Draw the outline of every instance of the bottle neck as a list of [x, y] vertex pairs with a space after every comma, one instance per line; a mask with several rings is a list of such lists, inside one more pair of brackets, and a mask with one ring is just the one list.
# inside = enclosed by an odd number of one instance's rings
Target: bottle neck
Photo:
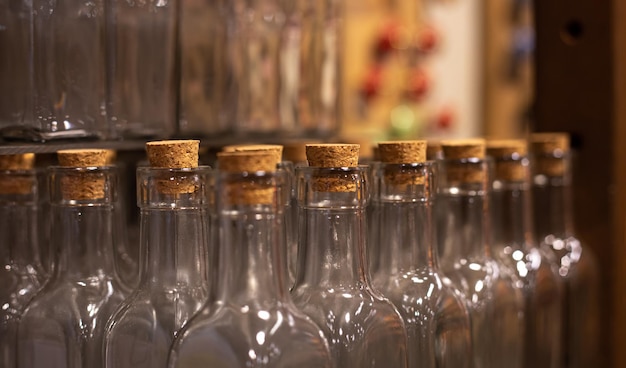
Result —
[[543, 242], [546, 237], [551, 236], [560, 239], [564, 239], [572, 235], [571, 204], [571, 187], [566, 179], [558, 177], [549, 178], [544, 176], [538, 180], [535, 178], [533, 187], [534, 225], [536, 236], [538, 242]]
[[209, 219], [205, 208], [176, 208], [169, 209], [148, 207], [141, 210], [140, 239], [141, 262], [140, 267], [140, 288], [149, 289], [170, 289], [184, 285], [188, 287], [205, 287], [207, 280], [207, 263], [205, 259], [207, 252]]
[[532, 227], [530, 217], [530, 200], [528, 186], [522, 182], [504, 182], [500, 181], [495, 185], [491, 195], [491, 210], [492, 214], [491, 218], [492, 232], [494, 248], [500, 249], [505, 247], [515, 250], [524, 248], [532, 242]]
[[284, 301], [287, 295], [286, 282], [283, 278], [284, 272], [284, 261], [281, 257], [280, 247], [282, 234], [281, 229], [282, 214], [271, 205], [252, 206], [227, 209], [222, 210], [220, 214], [220, 256], [219, 273], [221, 281], [218, 285], [218, 299], [225, 303], [241, 305], [279, 300]]
[[113, 215], [112, 205], [101, 204], [93, 206], [77, 206], [55, 205], [51, 207], [54, 214], [53, 225], [53, 231], [56, 235], [56, 248], [59, 255], [55, 272], [56, 278], [66, 278], [74, 280], [83, 280], [89, 278], [114, 278], [115, 274], [114, 263], [112, 254], [113, 248]]
[[0, 258], [3, 265], [33, 266], [37, 271], [42, 269], [39, 251], [39, 238], [40, 230], [38, 224], [38, 213], [37, 206], [33, 203], [11, 203], [9, 204], [0, 204]]

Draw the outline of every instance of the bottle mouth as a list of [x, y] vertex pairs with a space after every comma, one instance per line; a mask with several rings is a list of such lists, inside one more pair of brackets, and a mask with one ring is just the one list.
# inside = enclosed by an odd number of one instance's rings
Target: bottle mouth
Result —
[[118, 183], [117, 168], [113, 166], [89, 167], [74, 167], [50, 166], [47, 171], [49, 182], [49, 192], [50, 203], [54, 205], [86, 206], [109, 205], [117, 201], [117, 187]]
[[298, 202], [301, 207], [319, 209], [323, 208], [336, 209], [354, 209], [366, 206], [369, 194], [370, 170], [368, 166], [364, 165], [360, 165], [355, 167], [341, 167], [331, 168], [309, 167], [301, 166], [296, 168], [297, 192]]
[[407, 203], [426, 202], [432, 200], [436, 190], [434, 173], [436, 167], [436, 163], [432, 161], [417, 163], [378, 163], [373, 166], [373, 182], [371, 188], [371, 196], [374, 201], [379, 202]]
[[215, 187], [215, 171], [207, 166], [200, 166], [193, 168], [156, 168], [155, 167], [137, 167], [137, 206], [143, 209], [185, 209], [208, 208], [214, 206], [215, 198], [212, 191]]

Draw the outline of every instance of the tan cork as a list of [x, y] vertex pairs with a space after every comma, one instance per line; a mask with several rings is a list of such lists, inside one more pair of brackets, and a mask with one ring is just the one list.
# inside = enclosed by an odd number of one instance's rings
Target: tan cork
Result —
[[565, 159], [561, 157], [564, 153], [568, 153], [570, 149], [570, 136], [566, 133], [534, 133], [530, 135], [529, 143], [531, 151], [534, 156], [534, 164], [536, 173], [551, 176], [561, 176], [565, 174], [566, 168], [566, 163]]
[[[457, 140], [445, 140], [441, 141], [443, 156], [445, 160], [458, 160], [474, 158], [481, 159], [485, 159], [485, 147], [486, 143], [484, 139], [461, 139]], [[486, 173], [481, 164], [448, 162], [446, 169], [447, 179], [454, 182], [467, 183], [478, 183], [483, 182], [486, 178]]]
[[443, 154], [441, 143], [440, 141], [436, 140], [428, 140], [427, 142], [426, 155], [427, 160], [436, 160], [441, 158]]
[[[399, 164], [422, 163], [426, 161], [426, 152], [427, 142], [423, 140], [416, 140], [412, 141], [391, 141], [381, 142], [378, 144], [381, 162], [391, 164]], [[385, 170], [385, 178], [389, 184], [396, 185], [418, 185], [424, 183], [424, 178], [420, 169], [411, 170], [406, 168], [402, 169], [398, 168], [387, 167]]]
[[[82, 173], [71, 173], [61, 178], [61, 187], [63, 199], [74, 200], [99, 199], [105, 198], [105, 189], [106, 181], [101, 173], [93, 172], [86, 172]], [[69, 150], [61, 150], [57, 152], [57, 157], [60, 165], [66, 167], [84, 168], [91, 167], [101, 167], [107, 165], [107, 150], [101, 149], [73, 149]]]
[[[239, 205], [274, 204], [276, 199], [276, 186], [265, 179], [251, 177], [247, 178], [241, 178], [225, 183], [225, 189], [230, 204]], [[228, 173], [261, 172], [276, 172], [276, 156], [275, 152], [267, 151], [222, 152], [217, 154], [219, 167], [220, 171]]]
[[487, 154], [494, 158], [494, 176], [496, 180], [513, 181], [522, 181], [526, 179], [526, 168], [521, 158], [527, 156], [528, 150], [526, 141], [519, 139], [503, 139], [499, 140], [487, 140]]
[[[274, 154], [275, 165], [279, 164], [282, 160], [283, 150], [283, 145], [272, 145], [263, 144], [259, 145], [232, 145], [223, 147], [223, 152], [269, 152]], [[263, 169], [259, 171], [264, 171]]]
[[146, 143], [146, 152], [151, 166], [155, 168], [169, 168], [173, 169], [196, 168], [198, 165], [199, 140], [168, 140], [166, 141], [155, 141]]
[[[146, 143], [146, 151], [150, 165], [154, 168], [183, 169], [198, 167], [199, 140], [168, 140], [166, 141], [155, 141]], [[157, 180], [157, 188], [162, 193], [175, 195], [179, 194], [194, 193], [199, 189], [197, 183], [194, 183], [193, 178], [184, 177], [184, 175], [175, 178], [176, 174], [168, 173], [168, 177], [161, 180]]]
[[[35, 178], [30, 175], [21, 175], [17, 173], [11, 174], [0, 174], [0, 194], [27, 194], [32, 192], [35, 182]], [[31, 153], [26, 154], [4, 155], [0, 155], [0, 171], [23, 171], [32, 170], [34, 167], [35, 154]]]
[[[357, 144], [307, 144], [306, 147], [307, 160], [310, 167], [330, 168], [349, 167], [356, 167], [358, 164], [360, 146]], [[351, 179], [334, 176], [317, 177], [313, 179], [312, 185], [314, 190], [322, 192], [352, 192], [356, 191], [356, 183]]]
[[106, 152], [106, 165], [114, 165], [117, 159], [117, 153], [116, 151], [111, 149], [107, 149]]

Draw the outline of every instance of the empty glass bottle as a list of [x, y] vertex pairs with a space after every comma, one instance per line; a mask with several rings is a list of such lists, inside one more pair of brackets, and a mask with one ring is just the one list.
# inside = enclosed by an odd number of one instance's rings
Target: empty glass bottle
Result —
[[[368, 168], [363, 166], [356, 166], [357, 160], [341, 157], [343, 162], [352, 161], [346, 164], [341, 163], [329, 168], [315, 167], [297, 167], [298, 193], [300, 230], [299, 234], [300, 250], [297, 279], [292, 292], [295, 305], [312, 318], [323, 331], [329, 343], [334, 364], [338, 367], [406, 367], [407, 361], [406, 335], [401, 317], [393, 304], [372, 290], [364, 252], [366, 231], [365, 226], [365, 211], [368, 193]], [[309, 163], [316, 166], [315, 161], [309, 157]], [[338, 145], [342, 155], [344, 145]], [[327, 145], [318, 145], [323, 151]]]
[[596, 259], [589, 247], [583, 247], [580, 241], [575, 237], [572, 222], [572, 213], [569, 136], [565, 134], [540, 133], [531, 135], [532, 167], [532, 192], [534, 211], [534, 224], [537, 242], [550, 251], [556, 260], [559, 275], [564, 287], [562, 345], [563, 352], [562, 365], [568, 367], [591, 367], [598, 366], [599, 343], [599, 315], [600, 311], [599, 296], [599, 277]]
[[522, 367], [524, 321], [523, 316], [524, 301], [520, 281], [507, 268], [497, 262], [492, 253], [489, 222], [489, 190], [488, 185], [489, 161], [484, 158], [484, 142], [448, 141], [442, 143], [445, 159], [438, 162], [439, 176], [438, 180], [439, 186], [438, 203], [441, 216], [439, 226], [443, 226], [442, 235], [443, 255], [441, 260], [443, 272], [463, 294], [470, 316], [472, 335], [474, 366], [486, 368], [491, 367]]
[[525, 316], [524, 367], [539, 367], [554, 368], [561, 367], [561, 325], [562, 291], [553, 255], [544, 248], [537, 247], [532, 233], [529, 170], [529, 161], [526, 157], [527, 145], [525, 140], [488, 141], [487, 153], [494, 158], [495, 174], [492, 182], [491, 205], [494, 255], [510, 269], [515, 270], [518, 279], [522, 282], [525, 299], [524, 318]]
[[[293, 367], [332, 367], [327, 343], [320, 330], [311, 320], [296, 309], [289, 296], [285, 283], [284, 258], [282, 249], [284, 228], [282, 210], [287, 196], [284, 192], [284, 172], [276, 170], [276, 158], [267, 152], [219, 153], [219, 166], [221, 173], [218, 179], [218, 210], [220, 234], [220, 265], [217, 303], [208, 304], [183, 328], [173, 345], [169, 361], [169, 368], [182, 368]], [[250, 161], [254, 161], [253, 165], [246, 166]]]
[[432, 163], [417, 163], [413, 164], [382, 164], [375, 176], [379, 188], [372, 199], [379, 203], [376, 209], [380, 212], [378, 224], [372, 224], [380, 229], [378, 238], [373, 240], [380, 244], [380, 268], [373, 280], [374, 287], [393, 302], [403, 319], [407, 330], [407, 350], [410, 367], [471, 367], [471, 335], [469, 317], [462, 295], [448, 281], [439, 270], [438, 257], [433, 243], [432, 208]]
[[[206, 167], [187, 169], [174, 169], [141, 167], [137, 169], [138, 187], [138, 204], [141, 208], [141, 251], [142, 255], [139, 285], [122, 304], [109, 321], [105, 339], [106, 368], [155, 367], [166, 367], [168, 351], [177, 332], [202, 306], [208, 298], [207, 260], [209, 233], [208, 222], [210, 179], [210, 169]], [[179, 183], [178, 188], [165, 184]]]
[[[1, 156], [0, 165], [3, 169], [0, 173], [0, 327], [0, 366], [10, 368], [16, 367], [16, 350], [17, 332], [19, 319], [27, 304], [40, 289], [45, 280], [45, 272], [39, 256], [39, 221], [40, 201], [37, 174], [29, 164], [30, 169], [15, 168], [14, 165], [5, 165], [7, 159], [23, 161], [20, 157]], [[30, 156], [31, 164], [33, 155], [16, 155], [19, 156]]]
[[18, 368], [56, 367], [81, 368], [98, 368], [103, 366], [103, 340], [106, 322], [125, 297], [126, 293], [115, 272], [113, 260], [113, 206], [115, 202], [117, 182], [114, 167], [53, 167], [49, 169], [51, 191], [50, 196], [52, 216], [52, 233], [57, 259], [53, 275], [42, 290], [31, 300], [22, 317], [18, 331]]

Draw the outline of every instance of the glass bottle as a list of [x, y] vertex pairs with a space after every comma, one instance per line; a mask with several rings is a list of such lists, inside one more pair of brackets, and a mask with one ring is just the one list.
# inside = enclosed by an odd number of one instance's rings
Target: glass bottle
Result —
[[448, 281], [439, 270], [439, 263], [432, 236], [432, 179], [432, 163], [416, 163], [412, 164], [382, 164], [375, 175], [379, 188], [372, 199], [380, 204], [376, 207], [380, 213], [379, 223], [373, 225], [380, 229], [379, 238], [375, 240], [382, 249], [380, 253], [380, 268], [373, 280], [374, 287], [394, 304], [403, 318], [407, 330], [409, 367], [471, 367], [471, 336], [469, 315], [462, 296]]
[[104, 0], [87, 1], [62, 1], [33, 0], [33, 47], [34, 51], [33, 72], [35, 90], [34, 97], [34, 120], [14, 132], [4, 132], [15, 138], [24, 138], [41, 141], [55, 139], [96, 137], [107, 138], [114, 135], [106, 119], [105, 96], [106, 90], [105, 77], [105, 27]]
[[529, 161], [526, 156], [526, 141], [520, 140], [488, 141], [487, 153], [494, 159], [495, 173], [491, 187], [491, 206], [494, 256], [511, 270], [515, 271], [518, 279], [522, 282], [525, 300], [524, 317], [525, 315], [524, 367], [539, 367], [554, 368], [561, 367], [561, 330], [562, 288], [559, 281], [554, 257], [547, 249], [536, 246], [532, 231], [529, 171]]
[[79, 368], [85, 367], [98, 368], [103, 366], [103, 340], [106, 322], [125, 297], [126, 292], [116, 274], [113, 259], [113, 209], [117, 192], [116, 171], [114, 167], [92, 166], [88, 167], [53, 167], [49, 168], [52, 221], [52, 238], [55, 244], [56, 262], [53, 275], [42, 290], [31, 300], [22, 317], [18, 330], [18, 368], [58, 367]]
[[[292, 295], [297, 307], [311, 317], [322, 329], [329, 343], [334, 364], [338, 367], [348, 368], [383, 367], [406, 367], [407, 361], [406, 335], [401, 317], [393, 304], [372, 290], [365, 255], [365, 214], [368, 192], [368, 169], [364, 166], [356, 166], [357, 160], [348, 158], [339, 164], [331, 163], [334, 167], [296, 167], [298, 193], [300, 230], [299, 235], [300, 248], [298, 273]], [[307, 153], [310, 165], [317, 166], [310, 155], [308, 146]], [[316, 145], [323, 150], [329, 145]]]
[[[0, 173], [0, 304], [0, 366], [9, 368], [16, 367], [16, 344], [19, 319], [27, 304], [41, 288], [46, 278], [46, 275], [39, 256], [39, 240], [40, 200], [37, 173], [31, 166], [17, 168], [13, 165], [5, 166], [5, 160], [10, 156], [1, 156], [0, 165], [3, 169]], [[29, 156], [32, 163], [33, 154], [12, 156]]]
[[[183, 329], [173, 344], [169, 361], [169, 368], [185, 368], [290, 367], [332, 367], [327, 343], [318, 327], [296, 309], [291, 300], [285, 283], [284, 252], [280, 249], [284, 245], [283, 202], [287, 197], [284, 191], [284, 172], [276, 170], [275, 156], [266, 152], [219, 153], [218, 210], [220, 234], [220, 261], [217, 303], [206, 305]], [[256, 161], [250, 166], [233, 162], [242, 159], [247, 162]]]
[[[139, 167], [137, 171], [138, 191], [138, 204], [141, 209], [141, 251], [142, 255], [139, 285], [121, 305], [109, 321], [106, 331], [105, 344], [105, 368], [153, 367], [166, 367], [169, 348], [178, 331], [202, 306], [208, 298], [207, 259], [209, 232], [209, 168], [175, 169]], [[180, 183], [185, 190], [174, 189], [163, 184]]]
[[107, 70], [108, 76], [107, 105], [110, 124], [121, 136], [136, 137], [167, 137], [176, 132], [178, 119], [178, 56], [179, 51], [178, 40], [180, 9], [179, 0], [126, 1], [122, 0], [106, 0], [107, 10]]
[[474, 366], [486, 368], [493, 367], [522, 367], [524, 321], [523, 316], [524, 301], [521, 286], [514, 274], [497, 262], [492, 253], [489, 222], [489, 195], [488, 178], [490, 161], [484, 158], [485, 147], [483, 141], [444, 141], [442, 145], [445, 159], [438, 162], [439, 175], [438, 182], [439, 187], [438, 200], [439, 211], [442, 216], [438, 225], [443, 227], [438, 233], [442, 235], [443, 254], [441, 259], [442, 269], [454, 285], [463, 293], [470, 316], [472, 339]]
[[599, 321], [600, 307], [598, 266], [594, 255], [588, 246], [584, 247], [575, 235], [572, 223], [572, 211], [569, 136], [565, 134], [538, 133], [531, 135], [530, 141], [532, 157], [532, 190], [534, 222], [537, 243], [549, 250], [554, 256], [564, 291], [563, 310], [562, 351], [563, 349], [562, 365], [568, 367], [592, 367], [597, 366], [600, 336], [599, 331]]

